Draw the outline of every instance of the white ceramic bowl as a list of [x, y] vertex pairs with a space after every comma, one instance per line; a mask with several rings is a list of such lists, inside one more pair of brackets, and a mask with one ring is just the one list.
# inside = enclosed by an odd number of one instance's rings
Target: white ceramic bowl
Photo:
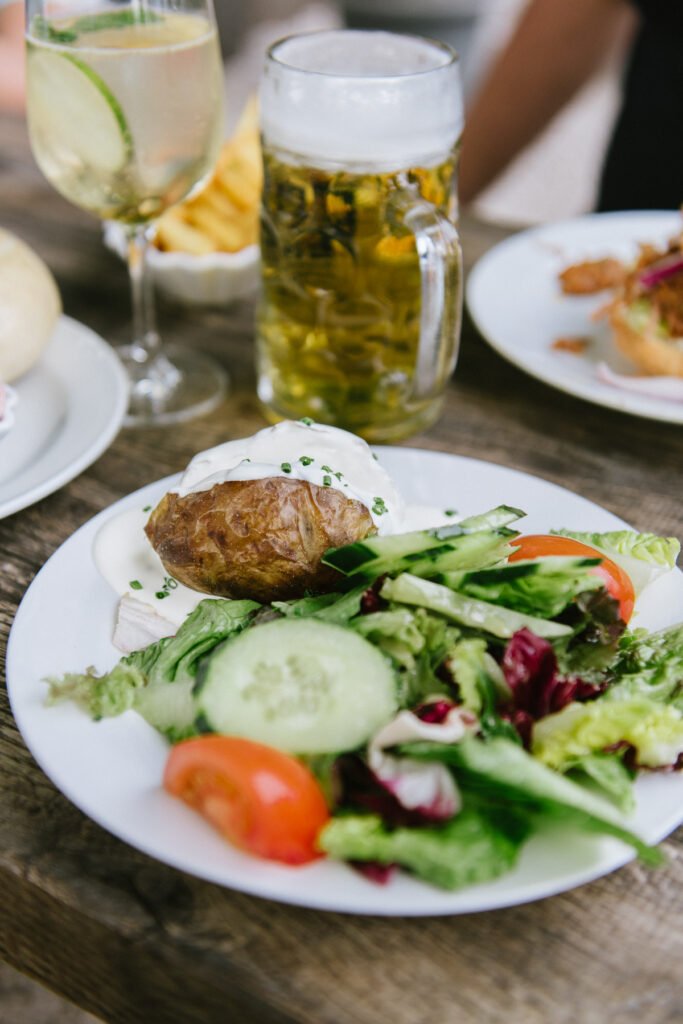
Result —
[[0, 382], [0, 409], [2, 412], [0, 415], [0, 440], [2, 440], [9, 432], [14, 424], [15, 418], [14, 411], [18, 402], [18, 396], [15, 390], [8, 385], [4, 385]]
[[[223, 306], [254, 294], [258, 287], [260, 275], [259, 246], [253, 245], [234, 253], [216, 253], [197, 256], [175, 252], [162, 252], [151, 246], [148, 258], [149, 265], [155, 285], [167, 295], [189, 305]], [[118, 223], [108, 222], [104, 224], [104, 237], [105, 245], [124, 259], [126, 258], [126, 242], [123, 228]]]

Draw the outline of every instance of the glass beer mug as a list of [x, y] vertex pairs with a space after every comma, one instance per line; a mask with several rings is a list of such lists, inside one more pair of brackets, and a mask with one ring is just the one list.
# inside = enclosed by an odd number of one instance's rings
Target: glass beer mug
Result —
[[270, 419], [307, 417], [349, 429], [377, 442], [404, 437], [430, 425], [440, 413], [445, 387], [457, 359], [462, 308], [462, 259], [456, 227], [455, 175], [464, 109], [456, 54], [449, 47], [426, 39], [380, 32], [334, 31], [291, 37], [275, 44], [268, 53], [260, 92], [264, 169], [261, 242], [263, 287], [257, 318], [258, 395]]

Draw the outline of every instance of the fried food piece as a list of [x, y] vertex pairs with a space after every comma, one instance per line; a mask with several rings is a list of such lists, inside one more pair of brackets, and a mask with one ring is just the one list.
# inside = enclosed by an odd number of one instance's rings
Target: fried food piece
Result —
[[568, 295], [591, 294], [607, 289], [616, 287], [622, 283], [626, 274], [626, 269], [621, 261], [611, 258], [592, 261], [587, 261], [569, 266], [559, 275], [559, 279], [563, 293]]
[[168, 572], [180, 582], [193, 589], [215, 596], [252, 599], [264, 602], [302, 597], [307, 593], [333, 589], [340, 581], [339, 573], [320, 564], [326, 549], [347, 544], [377, 532], [366, 506], [348, 498], [337, 489], [279, 477], [269, 477], [261, 480], [223, 482], [207, 490], [181, 496], [172, 492], [165, 495], [150, 516], [145, 532]]
[[253, 98], [247, 105], [233, 136], [223, 144], [212, 176], [201, 192], [168, 210], [158, 221], [155, 243], [160, 250], [184, 252], [193, 255], [215, 252], [235, 252], [257, 243], [259, 231], [259, 209], [262, 184], [262, 166], [258, 122], [258, 104]]
[[591, 342], [590, 338], [583, 336], [567, 336], [557, 338], [552, 344], [553, 349], [559, 351], [565, 351], [574, 354], [583, 354], [589, 346]]
[[178, 251], [187, 253], [191, 255], [203, 255], [215, 252], [219, 249], [217, 242], [189, 223], [180, 211], [174, 208], [168, 211], [159, 221], [155, 238], [155, 244], [161, 251]]

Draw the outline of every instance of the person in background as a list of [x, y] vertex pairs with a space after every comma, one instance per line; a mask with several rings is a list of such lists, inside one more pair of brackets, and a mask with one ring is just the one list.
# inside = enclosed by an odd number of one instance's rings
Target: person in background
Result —
[[0, 111], [20, 111], [24, 108], [25, 94], [24, 20], [24, 4], [13, 0], [0, 0]]
[[460, 175], [460, 197], [463, 204], [471, 203], [540, 132], [592, 74], [617, 36], [627, 30], [636, 7], [639, 17], [625, 75], [621, 107], [606, 154], [596, 203], [598, 210], [676, 208], [683, 198], [683, 3], [670, 0], [574, 0], [570, 3], [553, 0], [531, 0], [513, 35], [475, 97], [467, 116]]
[[474, 70], [470, 63], [472, 40], [478, 23], [482, 16], [491, 6], [495, 6], [495, 0], [422, 0], [418, 3], [413, 0], [341, 0], [341, 6], [348, 28], [375, 29], [425, 36], [445, 42], [458, 52], [460, 59], [460, 69], [465, 93], [467, 95], [471, 74]]

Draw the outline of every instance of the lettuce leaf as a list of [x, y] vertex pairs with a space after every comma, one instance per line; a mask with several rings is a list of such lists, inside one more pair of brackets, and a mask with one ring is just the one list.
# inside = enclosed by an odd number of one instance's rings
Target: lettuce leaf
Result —
[[480, 600], [502, 605], [513, 610], [547, 619], [558, 616], [579, 593], [600, 588], [603, 584], [601, 579], [590, 572], [599, 560], [558, 556], [532, 560], [522, 560], [497, 567], [475, 571], [442, 574], [439, 580], [458, 592]]
[[116, 716], [133, 707], [152, 725], [174, 741], [193, 733], [195, 713], [192, 691], [200, 661], [219, 644], [247, 627], [260, 606], [256, 601], [206, 600], [201, 602], [179, 628], [175, 636], [162, 639], [121, 659], [109, 673], [98, 676], [92, 668], [81, 674], [67, 674], [59, 679], [48, 679], [49, 688], [47, 703], [52, 704], [67, 700], [77, 702], [94, 720]]
[[392, 660], [398, 671], [398, 692], [400, 707], [410, 708], [431, 696], [449, 693], [448, 676], [441, 672], [442, 664], [461, 636], [461, 631], [441, 617], [430, 613], [424, 609], [391, 604], [387, 609], [355, 617], [348, 622], [348, 626], [364, 636]]
[[443, 825], [431, 827], [387, 829], [377, 815], [345, 815], [336, 817], [323, 829], [318, 838], [320, 849], [336, 858], [354, 861], [369, 861], [384, 864], [399, 864], [427, 882], [444, 889], [453, 890], [493, 879], [509, 871], [515, 864], [519, 850], [528, 835], [528, 827], [523, 816], [502, 812], [495, 815], [475, 807], [465, 808], [454, 818]]
[[350, 621], [349, 626], [376, 645], [385, 653], [390, 656], [399, 667], [406, 669], [414, 669], [416, 657], [425, 647], [425, 638], [417, 623], [415, 615], [406, 608], [397, 607], [392, 609], [359, 616]]
[[608, 799], [613, 803], [625, 814], [632, 813], [635, 808], [635, 799], [633, 791], [633, 773], [629, 771], [622, 759], [621, 752], [589, 754], [574, 759], [566, 764], [565, 768], [569, 778]]
[[614, 670], [615, 681], [603, 699], [620, 700], [642, 696], [650, 700], [673, 704], [683, 712], [683, 623], [649, 634], [642, 629], [623, 636], [620, 645], [620, 658]]
[[332, 623], [346, 625], [348, 621], [360, 611], [362, 597], [367, 588], [365, 583], [345, 593], [330, 593], [287, 601], [274, 601], [271, 606], [282, 615], [294, 617], [313, 617]]
[[640, 594], [649, 583], [675, 566], [680, 550], [680, 542], [674, 537], [661, 537], [651, 533], [643, 533], [627, 530], [596, 533], [557, 530], [552, 532], [557, 535], [569, 537], [596, 548], [625, 570], [631, 579], [636, 595]]
[[503, 736], [515, 742], [521, 742], [515, 727], [498, 712], [499, 705], [510, 703], [511, 692], [500, 667], [488, 652], [486, 642], [479, 638], [467, 638], [460, 641], [449, 654], [445, 665], [457, 689], [459, 702], [478, 716], [482, 735], [486, 737]]
[[[497, 800], [503, 807], [511, 803], [527, 810], [538, 825], [549, 819], [565, 822], [581, 830], [612, 836], [633, 847], [644, 862], [656, 864], [661, 862], [661, 855], [626, 828], [612, 806], [606, 801], [545, 765], [514, 743], [501, 737], [483, 741], [477, 738], [467, 737], [460, 742], [449, 746], [426, 743], [414, 743], [400, 748], [401, 753], [411, 757], [439, 760], [450, 765], [463, 794], [474, 791], [489, 800]], [[576, 708], [594, 707], [594, 705], [571, 705], [555, 718]]]
[[600, 753], [626, 743], [635, 749], [635, 761], [640, 766], [653, 768], [674, 766], [683, 751], [683, 715], [677, 708], [657, 703], [644, 697], [633, 697], [620, 700], [608, 700], [604, 698], [585, 704], [572, 703], [562, 710], [541, 720], [534, 725], [532, 741], [532, 752], [537, 759], [549, 767], [562, 771], [576, 759], [595, 753]]
[[566, 676], [579, 675], [584, 681], [600, 684], [605, 680], [605, 672], [615, 664], [619, 655], [620, 641], [626, 627], [619, 614], [619, 604], [604, 587], [598, 590], [583, 592], [559, 617], [559, 621], [571, 627], [572, 635], [554, 640], [553, 645], [561, 673]]

